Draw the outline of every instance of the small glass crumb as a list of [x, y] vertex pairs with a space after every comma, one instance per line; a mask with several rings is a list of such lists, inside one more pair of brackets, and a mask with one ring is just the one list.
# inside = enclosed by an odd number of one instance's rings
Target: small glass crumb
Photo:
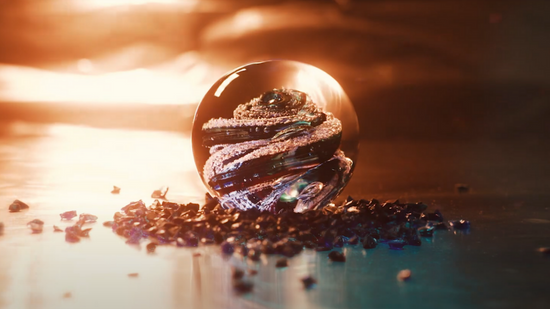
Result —
[[113, 190], [110, 192], [113, 194], [119, 194], [121, 190], [122, 189], [116, 186], [113, 186]]
[[412, 273], [409, 269], [406, 269], [402, 270], [398, 273], [397, 278], [400, 281], [405, 281], [410, 279], [412, 274]]

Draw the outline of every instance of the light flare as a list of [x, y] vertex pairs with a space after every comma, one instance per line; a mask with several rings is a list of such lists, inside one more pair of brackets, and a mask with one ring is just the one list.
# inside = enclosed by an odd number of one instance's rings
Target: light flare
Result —
[[[93, 75], [56, 72], [33, 68], [8, 65], [0, 65], [0, 101], [17, 102], [38, 102], [101, 103], [132, 104], [138, 103], [175, 105], [180, 104], [195, 104], [199, 102], [212, 82], [217, 76], [206, 63], [199, 63], [184, 72], [141, 68], [131, 70]], [[78, 68], [88, 72], [94, 68], [89, 61], [81, 60]]]
[[78, 7], [85, 9], [94, 9], [114, 7], [121, 6], [134, 6], [150, 4], [168, 4], [172, 5], [176, 4], [187, 5], [193, 4], [194, 5], [199, 1], [195, 0], [73, 0]]

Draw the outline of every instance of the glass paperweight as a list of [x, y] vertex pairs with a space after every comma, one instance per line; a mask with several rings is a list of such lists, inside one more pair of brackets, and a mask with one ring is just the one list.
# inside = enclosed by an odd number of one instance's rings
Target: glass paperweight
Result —
[[192, 144], [196, 167], [204, 183], [212, 195], [216, 197], [224, 208], [255, 209], [277, 213], [283, 209], [292, 209], [298, 212], [325, 206], [338, 196], [350, 179], [357, 160], [359, 128], [356, 113], [350, 100], [336, 80], [323, 71], [313, 66], [293, 61], [266, 61], [242, 66], [225, 75], [213, 85], [198, 106], [193, 123]]

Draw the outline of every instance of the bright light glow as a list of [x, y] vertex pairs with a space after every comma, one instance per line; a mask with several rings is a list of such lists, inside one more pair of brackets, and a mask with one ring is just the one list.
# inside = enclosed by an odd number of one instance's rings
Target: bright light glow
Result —
[[[63, 125], [52, 125], [35, 127], [26, 130], [42, 129], [44, 135], [39, 138], [0, 138], [0, 160], [3, 164], [0, 183], [10, 185], [1, 192], [3, 197], [24, 192], [22, 199], [32, 205], [28, 215], [7, 218], [7, 210], [0, 214], [0, 219], [9, 229], [0, 240], [0, 252], [4, 253], [0, 260], [0, 270], [3, 277], [2, 296], [3, 308], [25, 308], [34, 295], [40, 295], [40, 309], [88, 308], [184, 308], [185, 304], [172, 304], [174, 291], [189, 291], [186, 286], [178, 286], [171, 277], [189, 263], [177, 262], [182, 253], [190, 257], [190, 251], [184, 252], [174, 247], [158, 248], [158, 258], [152, 258], [134, 246], [124, 245], [125, 240], [100, 224], [104, 221], [112, 220], [114, 212], [130, 202], [141, 199], [149, 205], [152, 201], [150, 195], [153, 190], [165, 184], [170, 186], [169, 196], [172, 201], [189, 203], [204, 201], [204, 187], [195, 170], [190, 139], [174, 133], [146, 131], [109, 130]], [[60, 221], [58, 214], [68, 210], [91, 213], [99, 217], [98, 224], [87, 224], [92, 230], [91, 236], [74, 245], [65, 242], [63, 233], [51, 233], [53, 223], [63, 228], [74, 224], [76, 220]], [[30, 217], [45, 220], [44, 234], [32, 235], [25, 226]], [[136, 272], [149, 283], [144, 285], [128, 278], [127, 274]], [[123, 188], [119, 196], [108, 193], [115, 184]], [[150, 144], [170, 151], [147, 151]], [[72, 299], [63, 299], [62, 295], [68, 291], [76, 296]], [[166, 282], [176, 284], [173, 289], [163, 287]], [[149, 296], [152, 287], [162, 287]], [[142, 300], [135, 295], [147, 295]], [[185, 300], [191, 299], [191, 295], [186, 295]]]
[[263, 24], [264, 17], [256, 10], [246, 10], [242, 11], [235, 15], [234, 20], [234, 30], [238, 32], [241, 31], [248, 31], [260, 28]]
[[[202, 61], [196, 61], [193, 66], [187, 67], [184, 71], [161, 69], [139, 69], [94, 75], [90, 75], [56, 72], [20, 66], [0, 65], [0, 101], [21, 102], [59, 102], [82, 103], [136, 103], [159, 104], [195, 104], [199, 102], [210, 86], [220, 75], [219, 70]], [[77, 66], [80, 72], [89, 73], [94, 67], [91, 61], [84, 59], [78, 62]]]
[[168, 4], [187, 3], [191, 2], [196, 3], [197, 1], [173, 0], [75, 0], [78, 6], [85, 8], [103, 8], [119, 6], [137, 5], [141, 5], [154, 3], [161, 4]]
[[81, 73], [85, 73], [85, 74], [93, 72], [94, 68], [94, 66], [92, 62], [88, 59], [81, 59], [77, 61], [77, 68]]

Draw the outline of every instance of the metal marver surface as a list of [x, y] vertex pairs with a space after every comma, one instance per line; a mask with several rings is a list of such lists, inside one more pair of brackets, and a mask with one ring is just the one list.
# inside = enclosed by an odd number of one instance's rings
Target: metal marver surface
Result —
[[[123, 239], [100, 224], [129, 202], [142, 198], [149, 204], [149, 193], [163, 185], [171, 186], [168, 197], [179, 202], [202, 201], [204, 190], [195, 170], [187, 137], [171, 133], [97, 129], [57, 125], [36, 126], [17, 124], [8, 127], [0, 136], [0, 213], [0, 221], [5, 224], [4, 236], [0, 236], [0, 308], [300, 308], [548, 308], [550, 304], [548, 293], [550, 259], [534, 251], [541, 246], [550, 246], [550, 167], [548, 146], [543, 143], [389, 142], [362, 142], [361, 158], [353, 179], [344, 193], [359, 198], [396, 198], [413, 201], [423, 200], [433, 209], [440, 208], [447, 218], [464, 218], [472, 221], [472, 230], [468, 234], [437, 231], [433, 239], [424, 239], [421, 247], [408, 247], [402, 251], [391, 251], [383, 245], [367, 251], [358, 246], [344, 248], [348, 262], [334, 265], [326, 259], [327, 253], [305, 252], [291, 259], [287, 269], [275, 269], [275, 256], [248, 266], [258, 270], [253, 293], [243, 296], [234, 295], [231, 284], [231, 265], [242, 265], [238, 258], [224, 258], [216, 246], [187, 249], [160, 246], [154, 255], [146, 255], [145, 248], [126, 245]], [[51, 225], [68, 226], [73, 222], [60, 222], [58, 214], [72, 209], [99, 215], [88, 238], [76, 244], [65, 243], [64, 233], [54, 233]], [[8, 214], [7, 207], [16, 197], [30, 204], [31, 210]], [[31, 234], [25, 223], [36, 218], [46, 221], [43, 234]], [[319, 283], [314, 290], [304, 291], [299, 278], [307, 273], [316, 277]], [[467, 182], [473, 187], [471, 193], [459, 195], [453, 191], [454, 183]], [[412, 269], [413, 279], [404, 283], [396, 281], [397, 272], [405, 268]], [[121, 195], [109, 194], [113, 184], [122, 187]], [[140, 273], [137, 278], [127, 277], [132, 272]], [[196, 252], [202, 253], [200, 257], [191, 257]], [[69, 291], [72, 297], [62, 297]]]

